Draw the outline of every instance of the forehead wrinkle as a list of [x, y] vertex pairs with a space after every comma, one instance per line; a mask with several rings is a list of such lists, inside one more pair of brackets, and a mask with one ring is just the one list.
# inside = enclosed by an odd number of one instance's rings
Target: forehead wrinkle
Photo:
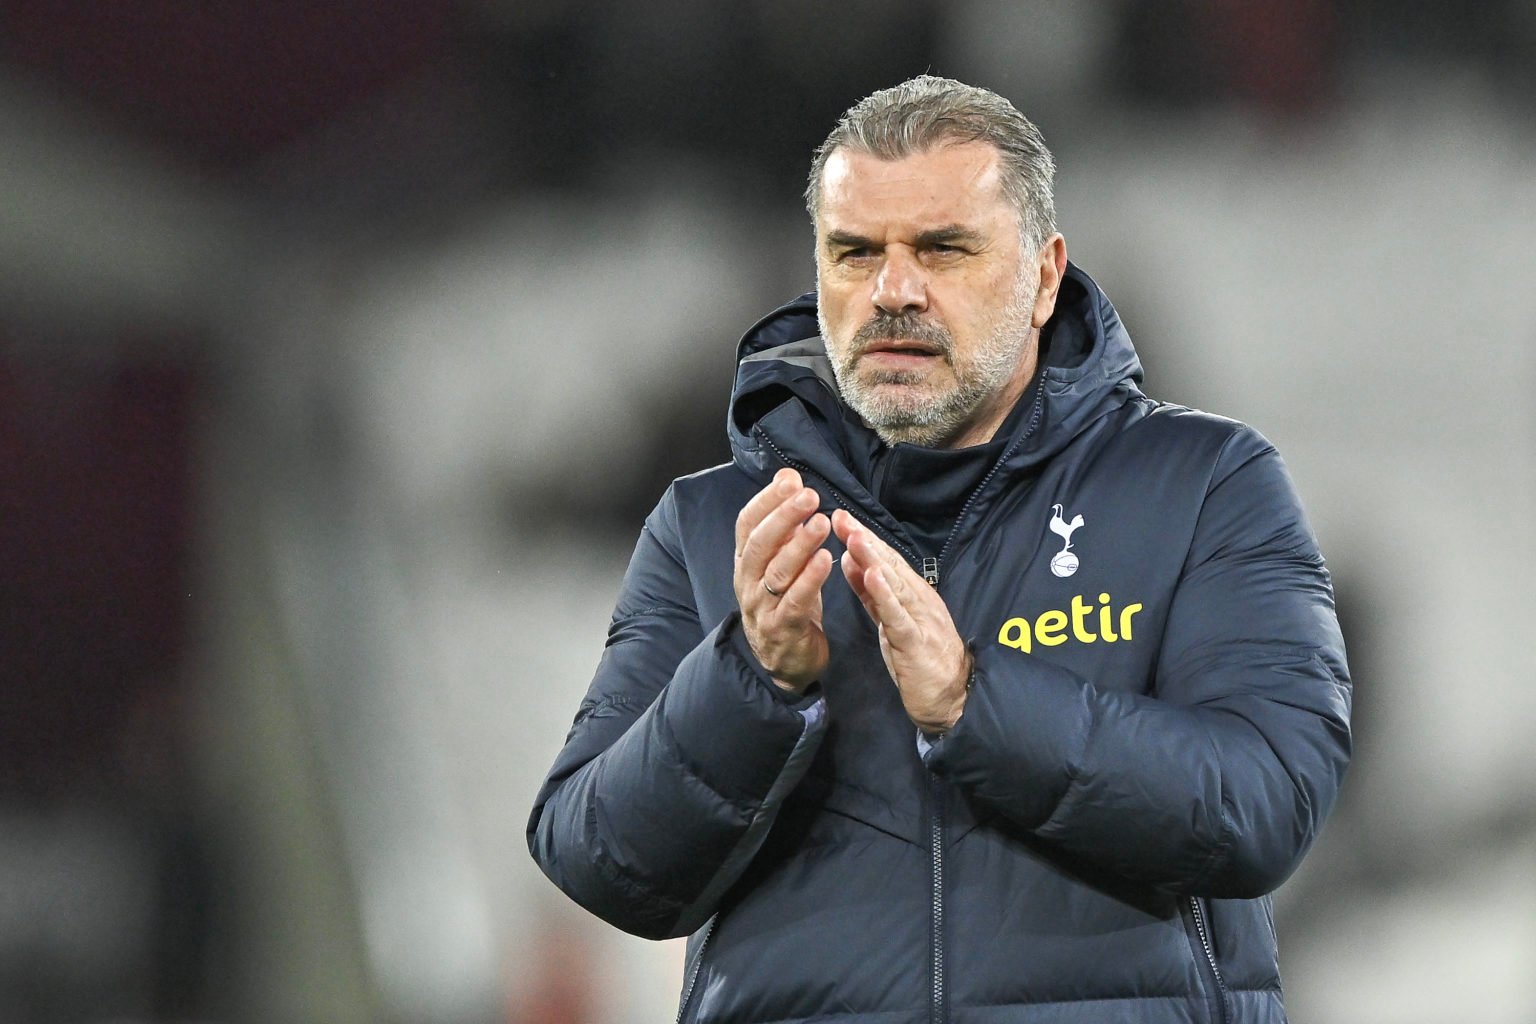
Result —
[[[969, 142], [941, 145], [892, 160], [859, 150], [841, 149], [832, 155], [823, 169], [822, 196], [818, 227], [827, 228], [835, 215], [837, 220], [853, 219], [854, 223], [839, 225], [846, 234], [863, 234], [873, 225], [860, 224], [858, 219], [872, 215], [887, 224], [893, 217], [918, 222], [928, 219], [943, 225], [988, 218], [992, 204], [1010, 205], [1004, 192], [1001, 160], [996, 148], [984, 143]], [[935, 166], [934, 159], [944, 159], [944, 164]], [[951, 156], [959, 149], [958, 160]]]

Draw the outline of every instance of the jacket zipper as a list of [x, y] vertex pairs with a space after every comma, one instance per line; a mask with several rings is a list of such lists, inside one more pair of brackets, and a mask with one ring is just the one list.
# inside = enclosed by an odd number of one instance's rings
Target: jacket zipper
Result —
[[[933, 1024], [944, 1024], [948, 1019], [944, 967], [944, 806], [938, 780], [929, 772], [929, 779], [933, 802], [930, 830], [932, 942], [932, 985], [930, 1019]], [[937, 557], [922, 558], [921, 571], [924, 578], [934, 588], [939, 587], [941, 563], [968, 512], [986, 485], [1018, 447], [1033, 434], [1041, 419], [1045, 383], [1042, 379], [1038, 388], [1030, 419], [1023, 434], [998, 460], [969, 495]], [[908, 554], [909, 561], [916, 562], [915, 558]]]
[[1221, 1014], [1220, 1018], [1223, 1024], [1229, 1020], [1229, 992], [1218, 967], [1207, 929], [1204, 914], [1197, 898], [1189, 897], [1190, 904], [1197, 933], [1207, 961], [1217, 986]]
[[[925, 560], [924, 576], [931, 585], [938, 586], [940, 566], [963, 522], [978, 497], [1004, 464], [1023, 443], [1030, 438], [1038, 427], [1042, 416], [1046, 383], [1042, 369], [1029, 420], [1023, 433], [998, 459], [972, 491], [963, 505], [936, 559]], [[932, 561], [931, 576], [928, 570], [926, 562]]]
[[675, 1024], [682, 1024], [696, 983], [702, 967], [704, 953], [711, 937], [717, 920], [717, 916], [712, 916], [706, 924], [697, 950], [687, 976]]
[[[929, 791], [934, 799], [934, 809], [929, 826], [929, 855], [932, 865], [932, 974], [934, 978], [928, 1015], [933, 1024], [943, 1024], [948, 1018], [948, 1007], [945, 1002], [945, 822], [942, 792], [934, 775], [929, 774]], [[756, 430], [757, 435], [785, 465], [822, 481], [832, 499], [851, 515], [864, 522], [858, 511], [825, 476], [789, 456], [763, 430]], [[922, 574], [929, 586], [938, 586], [938, 564], [943, 556], [943, 549], [937, 556], [922, 559], [896, 537], [874, 524], [866, 524]], [[1007, 457], [1033, 432], [1040, 416], [1040, 399], [1037, 399], [1025, 436], [1008, 450], [981, 482], [985, 485]], [[697, 970], [697, 963], [684, 994], [684, 1008], [688, 1004]], [[963, 517], [976, 496], [973, 490], [970, 498], [960, 512]], [[678, 1009], [677, 1024], [682, 1024], [683, 1009]], [[946, 539], [945, 551], [950, 547]]]
[[932, 981], [930, 1020], [933, 1024], [942, 1024], [948, 1019], [947, 1010], [944, 965], [944, 812], [942, 792], [935, 777], [930, 773], [929, 778], [932, 807], [930, 830], [931, 873]]

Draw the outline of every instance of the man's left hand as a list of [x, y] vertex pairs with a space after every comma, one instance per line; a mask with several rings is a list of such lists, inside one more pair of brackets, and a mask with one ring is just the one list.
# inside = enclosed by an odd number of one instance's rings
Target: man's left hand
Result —
[[940, 595], [899, 554], [847, 512], [839, 509], [832, 517], [832, 529], [847, 548], [841, 560], [842, 570], [852, 589], [878, 627], [881, 649], [888, 671], [894, 679], [907, 714], [918, 727], [929, 733], [944, 733], [955, 725], [964, 709], [972, 659]]

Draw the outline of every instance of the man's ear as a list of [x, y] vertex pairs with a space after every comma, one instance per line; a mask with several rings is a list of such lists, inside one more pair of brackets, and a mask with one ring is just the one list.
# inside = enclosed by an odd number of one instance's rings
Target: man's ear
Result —
[[1042, 328], [1052, 315], [1062, 279], [1067, 265], [1067, 253], [1064, 237], [1059, 233], [1053, 233], [1041, 247], [1037, 256], [1039, 277], [1039, 287], [1031, 321], [1033, 328]]

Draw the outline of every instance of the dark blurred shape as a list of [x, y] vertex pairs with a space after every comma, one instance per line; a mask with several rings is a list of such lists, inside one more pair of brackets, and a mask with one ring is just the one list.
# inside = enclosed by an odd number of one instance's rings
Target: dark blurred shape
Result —
[[1340, 55], [1336, 42], [1336, 4], [1327, 0], [1289, 0], [1268, 4], [1250, 4], [1235, 0], [1174, 0], [1168, 3], [1135, 3], [1122, 5], [1118, 37], [1120, 90], [1126, 99], [1185, 108], [1233, 100], [1272, 114], [1291, 115], [1315, 113], [1334, 95]]
[[0, 820], [9, 885], [0, 917], [0, 945], [14, 969], [0, 972], [0, 1014], [9, 1019], [62, 1022], [153, 1011], [172, 1017], [200, 1013], [209, 977], [208, 945], [216, 901], [207, 839], [195, 815], [187, 746], [183, 663], [196, 602], [189, 586], [195, 483], [192, 470], [199, 382], [197, 369], [183, 360], [109, 356], [95, 362], [63, 359], [26, 347], [0, 353], [0, 657]]
[[112, 777], [116, 744], [136, 703], [175, 685], [178, 658], [186, 643], [191, 595], [186, 592], [191, 519], [194, 374], [187, 366], [142, 363], [87, 367], [0, 356], [0, 631], [0, 692], [7, 709], [0, 717], [0, 787], [12, 792], [44, 790], [85, 777], [100, 781]]
[[1337, 73], [1334, 2], [1330, 0], [1287, 0], [1277, 3], [1255, 4], [1234, 0], [1209, 0], [1200, 7], [1201, 33], [1222, 73], [1223, 86], [1229, 93], [1273, 114], [1305, 115], [1320, 110], [1332, 95]]
[[631, 163], [625, 155], [712, 160], [740, 169], [740, 186], [757, 202], [766, 195], [792, 202], [802, 187], [812, 148], [823, 139], [840, 113], [861, 95], [919, 73], [931, 64], [939, 13], [934, 5], [916, 0], [882, 3], [865, 0], [834, 5], [806, 2], [722, 4], [669, 0], [643, 5], [563, 4], [539, 19], [483, 26], [476, 60], [485, 70], [487, 99], [498, 104], [514, 139], [516, 173], [522, 182], [565, 189], [609, 183]]
[[84, 5], [51, 0], [0, 0], [0, 51], [5, 61], [60, 83], [150, 135], [212, 167], [235, 166], [326, 121], [391, 82], [409, 76], [440, 51], [454, 6], [446, 0], [377, 4], [364, 0], [335, 0], [321, 4], [298, 0], [266, 0], [258, 4], [194, 3], [160, 0]]

